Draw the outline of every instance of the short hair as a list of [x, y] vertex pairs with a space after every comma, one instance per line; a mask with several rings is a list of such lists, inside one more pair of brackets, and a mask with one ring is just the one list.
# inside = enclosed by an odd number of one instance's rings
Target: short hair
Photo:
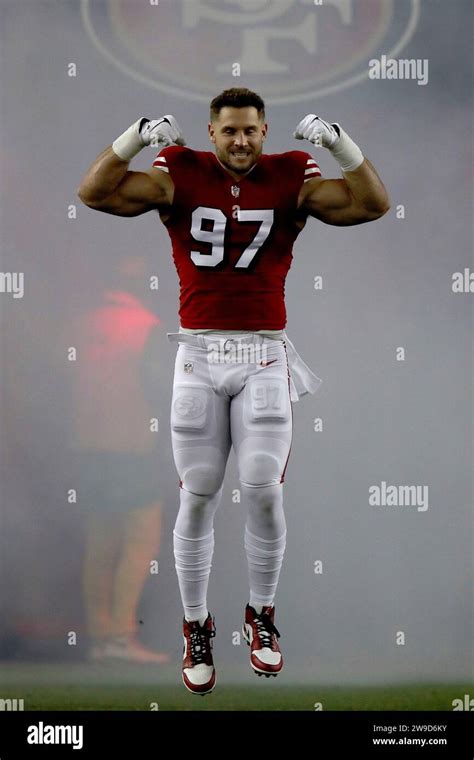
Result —
[[254, 92], [244, 87], [236, 87], [225, 90], [213, 99], [210, 104], [210, 120], [212, 121], [219, 116], [220, 111], [224, 106], [237, 108], [252, 107], [256, 108], [260, 117], [265, 119], [265, 107], [264, 102], [260, 96]]

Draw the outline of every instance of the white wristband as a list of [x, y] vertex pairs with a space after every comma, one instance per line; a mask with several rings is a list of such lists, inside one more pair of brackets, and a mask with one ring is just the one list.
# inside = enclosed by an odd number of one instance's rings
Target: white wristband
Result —
[[145, 118], [141, 117], [112, 143], [112, 148], [116, 155], [123, 160], [129, 161], [143, 149], [144, 143], [140, 135], [140, 125]]
[[359, 167], [365, 159], [360, 149], [356, 144], [338, 124], [337, 127], [340, 133], [340, 139], [336, 142], [335, 146], [329, 149], [335, 159], [339, 164], [343, 172], [353, 171]]

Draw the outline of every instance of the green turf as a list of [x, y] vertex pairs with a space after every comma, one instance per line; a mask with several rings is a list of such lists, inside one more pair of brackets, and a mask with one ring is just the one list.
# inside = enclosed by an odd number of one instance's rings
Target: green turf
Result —
[[313, 711], [316, 703], [321, 703], [324, 711], [371, 711], [375, 710], [418, 711], [452, 711], [452, 700], [474, 692], [473, 684], [429, 685], [401, 685], [381, 687], [338, 687], [278, 686], [276, 679], [259, 679], [258, 683], [247, 687], [217, 684], [213, 693], [204, 697], [189, 694], [182, 685], [111, 686], [43, 685], [7, 687], [2, 689], [2, 699], [13, 698], [24, 699], [24, 710], [151, 710], [151, 703], [157, 703], [159, 711], [214, 710], [264, 711], [280, 710]]

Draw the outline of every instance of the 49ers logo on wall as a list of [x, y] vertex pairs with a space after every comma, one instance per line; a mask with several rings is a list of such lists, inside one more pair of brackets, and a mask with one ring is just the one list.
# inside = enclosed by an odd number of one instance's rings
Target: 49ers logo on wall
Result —
[[140, 0], [110, 0], [106, 3], [82, 0], [82, 16], [85, 27], [95, 45], [110, 63], [135, 80], [166, 93], [206, 103], [218, 92], [229, 86], [248, 86], [260, 92], [268, 104], [285, 104], [336, 92], [365, 80], [368, 76], [368, 60], [382, 53], [393, 59], [405, 47], [416, 29], [420, 12], [420, 0]]

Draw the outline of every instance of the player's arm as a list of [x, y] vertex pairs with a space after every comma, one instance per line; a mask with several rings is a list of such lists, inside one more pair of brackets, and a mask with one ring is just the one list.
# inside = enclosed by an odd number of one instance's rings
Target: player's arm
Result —
[[78, 189], [78, 196], [89, 208], [121, 216], [136, 216], [153, 209], [167, 209], [173, 202], [174, 185], [169, 175], [159, 169], [153, 168], [146, 172], [128, 171], [130, 160], [146, 145], [162, 147], [174, 144], [184, 145], [184, 139], [175, 119], [171, 115], [159, 120], [138, 119], [134, 124], [98, 156], [84, 177]]
[[315, 178], [303, 183], [298, 200], [298, 207], [310, 215], [328, 224], [340, 226], [354, 225], [376, 220], [385, 214], [390, 208], [390, 202], [386, 189], [372, 164], [362, 154], [359, 148], [338, 124], [330, 125], [315, 115], [311, 114], [301, 121], [293, 135], [299, 139], [308, 139], [316, 145], [328, 148], [340, 166], [344, 175], [344, 179], [331, 179]]

